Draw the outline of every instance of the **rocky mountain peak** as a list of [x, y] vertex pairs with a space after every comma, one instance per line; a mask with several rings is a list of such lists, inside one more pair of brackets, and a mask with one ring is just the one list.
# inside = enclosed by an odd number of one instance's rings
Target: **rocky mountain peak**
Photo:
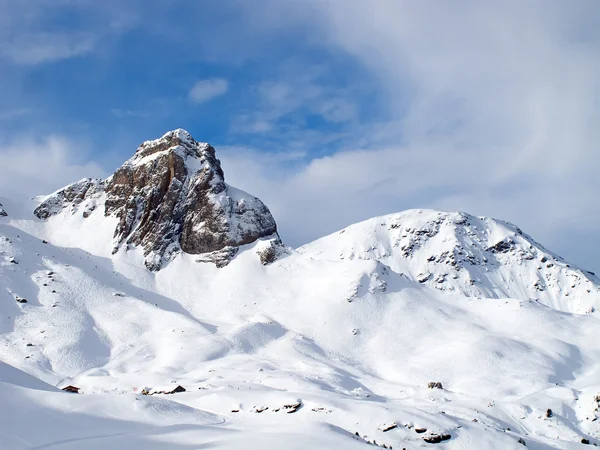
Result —
[[217, 159], [215, 149], [207, 143], [198, 142], [185, 130], [181, 129], [177, 129], [168, 132], [158, 139], [146, 141], [139, 146], [132, 158], [125, 163], [127, 165], [143, 165], [149, 163], [155, 159], [171, 155], [182, 158], [185, 162], [190, 162], [199, 161], [204, 164], [206, 169], [210, 169], [224, 182], [224, 175], [219, 160]]
[[4, 209], [2, 204], [0, 202], [0, 217], [6, 217], [8, 215], [6, 211]]
[[276, 224], [269, 210], [259, 199], [226, 184], [220, 162], [213, 147], [206, 143], [198, 142], [185, 130], [179, 129], [168, 132], [159, 139], [144, 142], [139, 146], [134, 155], [105, 180], [86, 179], [60, 190], [46, 199], [35, 211], [36, 216], [44, 220], [66, 211], [88, 217], [98, 209], [104, 209], [103, 213], [118, 220], [114, 233], [114, 254], [122, 248], [141, 247], [144, 252], [146, 266], [152, 270], [159, 270], [164, 263], [180, 252], [202, 255], [198, 260], [212, 262], [220, 266], [228, 264], [242, 245], [249, 244], [261, 238], [272, 239], [275, 247], [280, 246]]

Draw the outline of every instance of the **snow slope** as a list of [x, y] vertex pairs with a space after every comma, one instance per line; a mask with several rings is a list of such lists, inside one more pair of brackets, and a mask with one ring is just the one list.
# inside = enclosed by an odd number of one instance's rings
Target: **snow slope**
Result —
[[[84, 394], [44, 393], [37, 387], [2, 383], [3, 410], [0, 425], [6, 448], [107, 448], [197, 448], [203, 445], [218, 448], [366, 448], [367, 441], [409, 449], [437, 445], [443, 448], [521, 449], [520, 438], [531, 448], [579, 448], [582, 437], [595, 443], [600, 435], [596, 397], [600, 391], [600, 349], [597, 314], [572, 314], [526, 298], [476, 298], [414, 281], [409, 274], [374, 259], [317, 259], [306, 250], [321, 247], [320, 255], [330, 251], [328, 241], [318, 242], [264, 267], [254, 255], [262, 243], [249, 244], [226, 268], [198, 263], [192, 255], [182, 254], [158, 273], [146, 270], [141, 251], [121, 252], [109, 258], [73, 248], [58, 247], [42, 241], [43, 225], [5, 218], [0, 225], [0, 360], [58, 387], [73, 384], [82, 388]], [[167, 396], [141, 396], [143, 387], [181, 385], [188, 391]], [[434, 434], [451, 436], [441, 444], [427, 444], [422, 438]], [[301, 409], [288, 415], [282, 406], [301, 401]], [[445, 389], [427, 389], [429, 381], [440, 381]], [[400, 426], [385, 433], [379, 429], [394, 422]], [[28, 303], [16, 303], [17, 295]], [[40, 431], [31, 436], [30, 426]]]
[[[464, 214], [415, 209], [358, 223], [293, 251], [279, 242], [273, 217], [260, 200], [227, 185], [214, 149], [193, 139], [181, 129], [142, 144], [134, 156], [106, 181], [82, 180], [43, 199], [38, 209], [1, 199], [9, 214], [0, 216], [0, 449], [163, 449], [368, 448], [420, 449], [434, 446], [451, 449], [573, 449], [600, 443], [600, 352], [599, 327], [600, 279], [550, 252], [511, 223]], [[82, 395], [60, 391], [68, 384], [80, 387]]]

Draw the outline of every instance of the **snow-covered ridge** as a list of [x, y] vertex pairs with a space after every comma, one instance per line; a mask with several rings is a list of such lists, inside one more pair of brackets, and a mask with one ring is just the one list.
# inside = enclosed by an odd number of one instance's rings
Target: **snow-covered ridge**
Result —
[[[194, 257], [182, 255], [158, 272], [150, 272], [122, 251], [109, 260], [75, 248], [60, 248], [52, 239], [35, 236], [9, 222], [0, 223], [0, 359], [13, 367], [0, 367], [0, 442], [12, 450], [48, 446], [60, 448], [179, 448], [184, 443], [244, 450], [270, 448], [367, 448], [368, 442], [389, 448], [426, 448], [429, 437], [448, 436], [441, 449], [523, 449], [577, 449], [583, 438], [594, 444], [600, 443], [600, 407], [598, 314], [579, 315], [561, 312], [532, 301], [509, 298], [480, 300], [431, 287], [394, 272], [381, 262], [367, 259], [319, 260], [296, 252], [263, 268], [255, 258], [267, 240], [248, 244], [229, 265], [219, 270], [211, 264], [197, 264]], [[22, 370], [60, 388], [71, 384], [82, 389], [82, 395], [57, 392], [13, 369]], [[171, 395], [140, 395], [145, 388], [181, 385], [186, 391]], [[86, 220], [79, 214], [51, 218], [77, 217], [83, 223], [105, 218], [94, 211]], [[363, 284], [353, 301], [345, 301], [350, 290]], [[300, 404], [298, 411], [288, 415], [285, 405]]]
[[[0, 221], [0, 414], [0, 444], [12, 449], [51, 448], [185, 448], [192, 446], [238, 449], [291, 448], [425, 448], [432, 442], [449, 449], [573, 449], [600, 442], [600, 351], [597, 277], [563, 261], [510, 223], [466, 214], [415, 210], [367, 220], [288, 253], [277, 237], [275, 221], [261, 201], [226, 184], [213, 148], [196, 142], [180, 129], [141, 145], [136, 154], [106, 180], [83, 179], [47, 197], [35, 212], [43, 221], [23, 219], [7, 198], [11, 216]], [[81, 396], [55, 390], [70, 385], [80, 388]]]
[[276, 223], [267, 207], [258, 199], [225, 183], [223, 170], [213, 147], [208, 144], [196, 142], [186, 130], [178, 129], [167, 133], [160, 138], [142, 143], [133, 156], [105, 180], [85, 179], [64, 188], [47, 197], [34, 212], [37, 217], [47, 221], [52, 229], [53, 217], [61, 215], [60, 228], [71, 225], [75, 230], [88, 226], [96, 221], [65, 220], [65, 216], [84, 218], [100, 214], [117, 219], [113, 241], [105, 243], [112, 248], [113, 253], [138, 247], [143, 250], [146, 267], [157, 271], [181, 252], [204, 255], [198, 260], [212, 262], [221, 267], [228, 264], [242, 246], [263, 238], [272, 241], [274, 246], [282, 246], [278, 236]]
[[371, 219], [350, 226], [338, 232], [301, 247], [298, 252], [316, 259], [338, 260], [351, 259], [373, 259], [389, 267], [395, 272], [404, 274], [415, 281], [443, 291], [453, 291], [470, 297], [535, 299], [556, 309], [583, 313], [592, 311], [600, 306], [600, 281], [594, 274], [568, 264], [560, 257], [549, 251], [514, 225], [507, 222], [484, 217], [477, 217], [464, 213], [446, 213], [429, 210], [411, 210]]

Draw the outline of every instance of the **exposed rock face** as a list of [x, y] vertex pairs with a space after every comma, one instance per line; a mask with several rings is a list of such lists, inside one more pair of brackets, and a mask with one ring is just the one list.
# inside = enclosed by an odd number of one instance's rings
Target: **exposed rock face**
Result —
[[2, 204], [0, 202], [0, 217], [6, 217], [8, 215], [6, 211], [4, 209]]
[[[103, 191], [105, 185], [104, 181], [86, 178], [67, 186], [51, 195], [34, 210], [34, 215], [43, 220], [47, 219], [51, 216], [59, 213], [64, 210], [70, 210], [71, 213], [75, 213], [80, 205], [86, 200], [94, 197]], [[83, 213], [86, 218], [95, 208], [95, 201], [87, 205]]]
[[261, 238], [271, 237], [278, 241], [276, 224], [268, 208], [258, 199], [225, 183], [222, 169], [213, 147], [208, 144], [196, 142], [186, 131], [179, 129], [168, 133], [159, 139], [142, 143], [132, 158], [127, 161], [107, 180], [82, 180], [55, 193], [35, 209], [36, 216], [44, 220], [70, 206], [73, 214], [86, 199], [83, 215], [91, 214], [104, 194], [105, 215], [118, 217], [118, 224], [115, 230], [115, 253], [124, 244], [143, 247], [146, 266], [152, 270], [159, 270], [165, 261], [181, 250], [190, 254], [201, 254], [199, 261], [212, 262], [221, 267], [227, 264], [237, 253], [239, 246], [251, 243]]

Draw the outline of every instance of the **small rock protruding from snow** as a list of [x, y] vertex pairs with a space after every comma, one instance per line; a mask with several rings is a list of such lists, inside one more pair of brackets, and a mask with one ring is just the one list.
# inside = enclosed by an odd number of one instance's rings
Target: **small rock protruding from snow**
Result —
[[394, 422], [390, 424], [384, 424], [380, 426], [380, 430], [383, 432], [387, 432], [393, 429], [397, 428], [397, 424], [398, 423]]
[[297, 412], [302, 406], [302, 401], [300, 400], [294, 403], [286, 404], [283, 407], [284, 411], [289, 414]]
[[8, 216], [8, 215], [4, 208], [3, 207], [3, 206], [0, 202], [0, 217], [4, 217]]
[[444, 441], [449, 440], [451, 439], [451, 435], [446, 433], [441, 433], [443, 434], [434, 434], [428, 435], [423, 437], [423, 440], [428, 443], [440, 443]]
[[265, 266], [271, 264], [284, 255], [289, 254], [289, 251], [278, 237], [264, 241], [259, 244], [257, 251], [261, 264]]
[[267, 406], [254, 406], [251, 411], [259, 414], [269, 409], [269, 407]]

